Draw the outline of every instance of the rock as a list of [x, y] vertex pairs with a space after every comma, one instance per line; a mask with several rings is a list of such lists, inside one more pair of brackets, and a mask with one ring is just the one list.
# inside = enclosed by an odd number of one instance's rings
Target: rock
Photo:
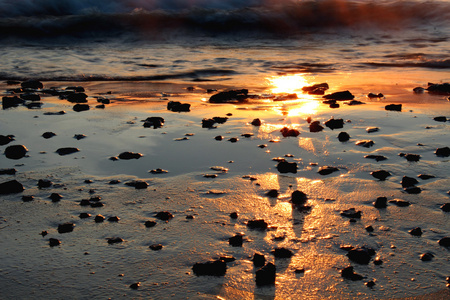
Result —
[[19, 106], [20, 105], [25, 103], [25, 101], [16, 96], [13, 96], [11, 97], [6, 96], [2, 98], [2, 108], [5, 109], [6, 109]]
[[249, 220], [247, 223], [247, 227], [251, 229], [263, 230], [267, 229], [268, 225], [263, 219], [256, 219], [254, 220]]
[[25, 94], [21, 94], [20, 97], [21, 99], [29, 101], [40, 101], [41, 99], [39, 95], [38, 94], [30, 93], [23, 93]]
[[364, 156], [364, 158], [373, 159], [378, 162], [378, 161], [382, 161], [387, 160], [387, 157], [380, 155], [368, 155]]
[[252, 259], [254, 267], [260, 267], [264, 266], [266, 260], [264, 255], [260, 253], [255, 253]]
[[439, 122], [446, 122], [447, 120], [448, 119], [444, 116], [437, 116], [439, 117], [434, 117], [433, 120]]
[[374, 203], [373, 203], [375, 208], [386, 208], [387, 206], [387, 198], [385, 197], [378, 197]]
[[385, 106], [385, 110], [392, 111], [399, 111], [399, 113], [402, 109], [402, 104], [390, 104]]
[[239, 103], [244, 102], [247, 100], [248, 96], [248, 90], [246, 89], [242, 89], [240, 90], [232, 90], [228, 91], [220, 92], [210, 97], [209, 102], [212, 103], [234, 103], [238, 102]]
[[102, 223], [105, 219], [105, 217], [103, 215], [99, 214], [95, 216], [94, 221], [96, 223]]
[[297, 173], [297, 163], [293, 162], [282, 161], [277, 164], [277, 170], [281, 173]]
[[370, 93], [366, 96], [369, 98], [382, 98], [385, 96], [381, 93], [378, 94]]
[[159, 168], [155, 169], [148, 171], [153, 174], [164, 174], [169, 172], [166, 170], [160, 169], [162, 168]]
[[21, 87], [25, 89], [42, 89], [43, 87], [43, 86], [42, 82], [35, 80], [28, 80], [21, 83]]
[[355, 143], [357, 146], [361, 146], [367, 148], [369, 148], [373, 146], [374, 144], [375, 143], [371, 140], [360, 140]]
[[261, 126], [262, 124], [261, 120], [258, 118], [254, 119], [251, 123], [251, 125], [256, 126]]
[[415, 87], [413, 90], [414, 93], [419, 94], [424, 93], [425, 89], [422, 87]]
[[87, 136], [83, 134], [75, 134], [73, 138], [77, 139], [75, 140], [80, 140], [86, 138]]
[[150, 228], [156, 226], [157, 222], [155, 221], [149, 220], [144, 223], [145, 227]]
[[419, 183], [416, 179], [411, 177], [406, 176], [405, 175], [402, 179], [401, 183], [403, 188], [408, 187], [414, 186], [415, 185]]
[[163, 247], [163, 245], [161, 244], [152, 244], [154, 245], [150, 245], [149, 248], [154, 251], [158, 251], [162, 249]]
[[298, 130], [294, 129], [290, 129], [286, 127], [284, 127], [279, 131], [282, 133], [283, 137], [296, 137], [301, 134], [300, 133]]
[[90, 218], [91, 216], [91, 214], [87, 213], [80, 213], [79, 218], [82, 219]]
[[153, 127], [154, 129], [161, 128], [164, 124], [165, 120], [161, 117], [148, 117], [147, 119], [143, 120], [144, 124], [143, 125], [144, 128], [148, 128]]
[[279, 194], [279, 191], [275, 189], [273, 189], [269, 190], [266, 194], [266, 196], [273, 198], [277, 198]]
[[436, 155], [440, 157], [449, 157], [450, 155], [450, 148], [448, 147], [444, 147], [442, 148], [437, 148], [435, 152]]
[[73, 110], [76, 112], [80, 112], [89, 110], [90, 108], [91, 107], [87, 104], [77, 104], [73, 106]]
[[303, 90], [301, 91], [306, 92], [311, 95], [324, 95], [325, 91], [329, 89], [329, 85], [326, 83], [322, 83], [318, 84], [315, 84], [311, 86], [306, 86], [301, 89]]
[[141, 286], [141, 282], [137, 282], [132, 284], [129, 286], [129, 287], [134, 290], [136, 290]]
[[72, 232], [75, 226], [75, 224], [69, 222], [67, 223], [66, 223], [58, 225], [58, 230], [57, 228], [59, 234], [65, 233]]
[[413, 187], [408, 187], [404, 188], [404, 191], [409, 194], [420, 194], [422, 190], [418, 187], [412, 186]]
[[383, 264], [383, 261], [378, 257], [376, 257], [373, 262], [375, 265], [379, 265]]
[[412, 229], [408, 232], [412, 235], [415, 236], [420, 236], [422, 235], [422, 231], [420, 227], [417, 227]]
[[344, 132], [340, 132], [338, 136], [338, 140], [341, 142], [345, 142], [349, 140], [350, 139], [350, 135], [348, 133]]
[[437, 84], [429, 83], [428, 86], [427, 90], [429, 93], [441, 95], [446, 95], [450, 94], [450, 83]]
[[319, 132], [323, 130], [324, 128], [324, 127], [320, 125], [320, 121], [315, 121], [311, 122], [309, 126], [310, 132]]
[[347, 90], [348, 91], [343, 91], [337, 92], [323, 96], [323, 98], [327, 99], [336, 100], [352, 100], [354, 99], [354, 95], [353, 95]]
[[355, 208], [351, 208], [346, 210], [341, 211], [340, 215], [345, 217], [352, 218], [356, 218], [360, 219], [361, 217], [361, 211], [356, 211]]
[[347, 254], [347, 257], [351, 260], [359, 264], [368, 264], [370, 261], [371, 257], [375, 255], [375, 251], [373, 249], [364, 247], [360, 247], [358, 248], [354, 248], [350, 250]]
[[241, 247], [243, 243], [243, 234], [239, 234], [241, 233], [234, 235], [234, 236], [229, 238], [229, 244], [234, 247]]
[[13, 180], [1, 183], [0, 184], [0, 194], [2, 195], [16, 193], [20, 193], [24, 191], [24, 188], [22, 184], [16, 180]]
[[52, 201], [53, 202], [59, 202], [63, 197], [63, 196], [57, 193], [52, 193], [49, 197]]
[[445, 212], [450, 212], [450, 203], [446, 203], [444, 204], [440, 207], [442, 211], [443, 210]]
[[370, 226], [366, 226], [365, 229], [366, 231], [370, 233], [374, 231], [374, 230], [373, 226], [369, 225]]
[[111, 216], [113, 217], [109, 217], [107, 220], [110, 222], [117, 222], [121, 219], [117, 216]]
[[335, 167], [327, 166], [322, 166], [324, 167], [320, 167], [318, 171], [319, 174], [325, 176], [323, 175], [328, 175], [334, 172], [340, 171], [339, 170], [339, 169]]
[[407, 161], [416, 162], [420, 160], [421, 156], [416, 154], [412, 154], [408, 153], [408, 154], [401, 153], [398, 155], [407, 159]]
[[127, 160], [134, 159], [138, 159], [143, 156], [141, 155], [143, 154], [131, 152], [124, 152], [120, 154], [119, 154], [118, 158], [120, 159]]
[[61, 156], [63, 156], [75, 153], [81, 151], [77, 148], [73, 147], [63, 147], [65, 148], [60, 148], [56, 150], [56, 154], [57, 153]]
[[0, 146], [6, 145], [10, 143], [10, 142], [14, 140], [14, 136], [13, 135], [9, 135], [5, 136], [4, 135], [0, 135]]
[[52, 186], [53, 184], [50, 180], [46, 179], [39, 179], [38, 184], [37, 184], [39, 189], [44, 188], [48, 188]]
[[25, 157], [28, 150], [24, 145], [10, 145], [12, 146], [8, 146], [4, 151], [4, 153], [7, 158], [16, 160]]
[[264, 266], [259, 269], [255, 272], [255, 281], [257, 286], [274, 285], [276, 280], [276, 266], [272, 263], [269, 262]]
[[396, 205], [400, 207], [406, 207], [412, 204], [408, 201], [400, 199], [393, 199], [388, 202]]
[[34, 196], [30, 195], [24, 195], [23, 197], [22, 195], [22, 200], [25, 202], [29, 202], [34, 200]]
[[214, 126], [216, 122], [214, 119], [208, 119], [204, 118], [203, 120], [202, 118], [202, 128], [216, 128], [216, 126]]
[[56, 136], [56, 134], [52, 132], [46, 132], [42, 134], [42, 137], [46, 139], [52, 138], [52, 137]]
[[445, 237], [441, 239], [438, 242], [440, 246], [449, 247], [450, 247], [450, 237]]
[[107, 240], [108, 244], [112, 244], [121, 243], [124, 241], [122, 238], [118, 237], [114, 237], [112, 238], [108, 238]]
[[278, 247], [280, 248], [276, 248], [272, 251], [271, 251], [273, 255], [277, 258], [289, 258], [293, 256], [294, 255], [292, 251], [288, 249], [283, 247]]
[[383, 181], [388, 177], [392, 175], [388, 172], [384, 170], [378, 170], [370, 173], [370, 175], [371, 175], [376, 178], [380, 180], [381, 181]]
[[192, 269], [194, 273], [198, 276], [203, 276], [207, 275], [212, 276], [224, 276], [226, 273], [227, 268], [226, 263], [222, 260], [216, 260], [214, 261], [210, 261], [203, 263], [195, 263]]
[[367, 282], [366, 281], [365, 285], [370, 288], [371, 288], [376, 285], [375, 281], [372, 280]]
[[52, 238], [51, 239], [50, 237], [49, 242], [50, 247], [59, 246], [61, 243], [58, 239]]
[[17, 171], [17, 170], [13, 168], [9, 168], [7, 169], [0, 169], [0, 175], [15, 175]]
[[166, 211], [160, 211], [162, 212], [158, 212], [155, 217], [158, 219], [165, 221], [167, 221], [173, 218], [174, 217], [170, 212]]
[[431, 261], [434, 257], [435, 256], [431, 253], [428, 252], [420, 255], [420, 260], [425, 261]]
[[229, 141], [232, 143], [235, 143], [240, 140], [236, 137], [233, 137], [228, 140]]
[[236, 212], [231, 212], [233, 213], [229, 213], [231, 214], [229, 215], [231, 219], [237, 219], [238, 217], [238, 213]]
[[86, 103], [88, 102], [87, 99], [88, 96], [84, 93], [72, 93], [67, 95], [67, 100], [72, 103]]
[[344, 124], [344, 123], [343, 119], [337, 119], [331, 118], [333, 119], [330, 119], [324, 123], [326, 126], [333, 130], [336, 129], [343, 128]]
[[346, 279], [351, 279], [349, 280], [356, 281], [364, 279], [362, 278], [364, 277], [354, 272], [354, 268], [351, 266], [349, 266], [345, 268], [341, 271], [341, 276]]
[[418, 179], [419, 178], [423, 180], [426, 180], [431, 179], [436, 177], [432, 175], [423, 174], [419, 174], [421, 175], [418, 175]]
[[70, 86], [65, 88], [67, 89], [65, 90], [70, 90], [78, 93], [82, 93], [86, 91], [85, 90], [82, 86]]
[[145, 189], [150, 185], [146, 182], [141, 180], [133, 180], [135, 181], [126, 182], [125, 185], [134, 187], [136, 189]]
[[294, 205], [303, 206], [306, 204], [307, 200], [308, 199], [306, 194], [304, 192], [297, 190], [293, 192], [292, 191], [291, 197], [291, 201]]
[[215, 139], [215, 140], [219, 141], [223, 140], [224, 137], [219, 135], [220, 136], [216, 136]]
[[167, 105], [167, 110], [169, 110], [175, 112], [189, 112], [191, 104], [187, 103], [183, 103], [176, 101], [169, 101]]

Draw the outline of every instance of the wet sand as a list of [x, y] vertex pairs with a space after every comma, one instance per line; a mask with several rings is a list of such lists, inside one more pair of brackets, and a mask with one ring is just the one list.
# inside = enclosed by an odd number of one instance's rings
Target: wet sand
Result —
[[[222, 86], [198, 85], [190, 92], [185, 84], [165, 84], [145, 82], [95, 82], [87, 83], [45, 82], [45, 87], [79, 85], [85, 86], [91, 110], [81, 112], [72, 111], [72, 104], [53, 96], [44, 96], [42, 109], [31, 109], [21, 106], [0, 111], [2, 123], [0, 135], [15, 135], [15, 143], [28, 147], [27, 157], [15, 160], [0, 156], [1, 168], [16, 168], [16, 175], [0, 175], [1, 182], [16, 179], [24, 185], [24, 192], [1, 196], [0, 231], [2, 259], [0, 280], [5, 298], [46, 298], [58, 293], [59, 298], [114, 298], [286, 299], [290, 298], [381, 299], [403, 298], [422, 299], [444, 299], [449, 296], [446, 280], [449, 263], [448, 249], [439, 245], [438, 240], [449, 235], [449, 214], [439, 207], [450, 200], [449, 158], [436, 156], [435, 149], [449, 146], [449, 122], [438, 122], [432, 119], [438, 116], [450, 117], [449, 96], [412, 93], [413, 86], [382, 86], [377, 90], [364, 86], [354, 86], [349, 81], [339, 86], [339, 90], [349, 89], [363, 105], [348, 105], [342, 102], [336, 110], [323, 103], [321, 97], [299, 94], [299, 101], [273, 101], [269, 99], [254, 99], [242, 104], [211, 104], [205, 89]], [[277, 266], [276, 285], [255, 286], [255, 268], [251, 260], [256, 251]], [[225, 254], [236, 259], [228, 263], [225, 276], [196, 276], [191, 267], [196, 263], [216, 259]], [[371, 247], [376, 252], [368, 265], [351, 262], [343, 245]], [[306, 193], [310, 210], [302, 213], [291, 202], [291, 195], [296, 189]], [[411, 203], [402, 208], [390, 202], [385, 209], [376, 209], [372, 203], [381, 195], [389, 200], [401, 199]], [[274, 157], [297, 163], [297, 173], [279, 173]], [[405, 175], [417, 179], [420, 194], [407, 193], [400, 183]], [[169, 100], [191, 103], [191, 111], [178, 113], [166, 110]], [[144, 128], [142, 120], [149, 117], [162, 117], [165, 121], [161, 128]], [[214, 129], [202, 128], [202, 118], [229, 117]], [[341, 270], [350, 265], [364, 278], [357, 281], [342, 278]], [[248, 228], [247, 221], [263, 218], [270, 226], [262, 231]], [[292, 258], [275, 258], [271, 253], [277, 246], [292, 250]], [[100, 196], [103, 207], [80, 206], [80, 200]], [[139, 159], [110, 160], [125, 151], [143, 154]], [[344, 120], [343, 128], [331, 130], [323, 124], [331, 118]], [[309, 132], [308, 116], [325, 126], [322, 132]], [[241, 248], [230, 246], [229, 238], [242, 232], [244, 242]], [[392, 175], [382, 182], [369, 174], [377, 170], [386, 170]], [[57, 226], [67, 222], [75, 223], [74, 232], [58, 233]], [[78, 147], [79, 152], [64, 156], [54, 152], [61, 147]], [[361, 218], [346, 218], [340, 213], [350, 208], [361, 211]], [[136, 189], [124, 183], [142, 179], [150, 185], [144, 189]], [[97, 214], [108, 217], [119, 216], [119, 222], [93, 222]], [[283, 127], [299, 130], [298, 137], [283, 137], [280, 131]], [[156, 219], [156, 213], [167, 210], [175, 216], [169, 221]], [[319, 167], [335, 166], [338, 170], [328, 175], [319, 175]], [[398, 153], [420, 154], [420, 161], [410, 162]], [[111, 104], [98, 109], [97, 95], [111, 100]], [[49, 179], [53, 185], [48, 188], [37, 188], [38, 179]], [[402, 112], [385, 110], [385, 105], [402, 103]], [[358, 140], [373, 140], [374, 146], [367, 148], [355, 145]], [[340, 142], [337, 137], [343, 130], [351, 136], [349, 142]], [[367, 99], [368, 92], [384, 93], [381, 99]], [[63, 197], [58, 203], [49, 199], [50, 193], [60, 193]], [[418, 257], [427, 252], [433, 253], [432, 261], [423, 261]], [[365, 158], [366, 155], [382, 155], [388, 159], [381, 161]], [[408, 232], [418, 226], [424, 233], [414, 237]], [[49, 247], [49, 238], [59, 239], [62, 245]], [[122, 237], [122, 243], [109, 244], [107, 238]], [[57, 135], [45, 140], [41, 134], [52, 131]], [[161, 175], [148, 172], [159, 168], [169, 171]], [[156, 252], [148, 247], [159, 243], [164, 247]], [[277, 197], [266, 196], [273, 188], [279, 192]], [[262, 121], [261, 127], [250, 124], [257, 117]], [[156, 226], [147, 229], [144, 222], [156, 221]], [[431, 179], [419, 179], [418, 174], [434, 175]], [[22, 195], [35, 197], [33, 201], [23, 202]], [[78, 217], [84, 211], [92, 216], [83, 220]], [[377, 132], [367, 132], [367, 127], [379, 127]], [[141, 282], [137, 290], [131, 289], [130, 284]], [[372, 263], [377, 256], [382, 262], [381, 266]], [[232, 212], [238, 212], [238, 219], [229, 218]], [[376, 282], [372, 289], [364, 284], [371, 281]], [[75, 134], [85, 134], [85, 138], [77, 140]], [[67, 114], [48, 115], [62, 110]], [[263, 94], [260, 89], [250, 93]], [[1, 85], [2, 92], [10, 87]]]

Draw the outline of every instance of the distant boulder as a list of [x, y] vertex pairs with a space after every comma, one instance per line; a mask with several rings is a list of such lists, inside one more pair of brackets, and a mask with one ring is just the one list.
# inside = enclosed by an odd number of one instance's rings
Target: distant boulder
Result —
[[354, 95], [353, 95], [347, 90], [348, 91], [343, 91], [337, 92], [323, 96], [323, 98], [333, 100], [352, 100], [354, 99]]
[[248, 96], [248, 90], [246, 89], [241, 89], [239, 90], [232, 90], [228, 91], [220, 92], [210, 97], [209, 102], [212, 103], [239, 103], [244, 102], [247, 100]]
[[169, 110], [175, 112], [189, 112], [191, 104], [187, 103], [183, 103], [176, 101], [169, 101], [167, 105], [167, 110]]
[[25, 89], [42, 89], [43, 87], [43, 86], [42, 82], [35, 80], [28, 80], [21, 83], [21, 87]]

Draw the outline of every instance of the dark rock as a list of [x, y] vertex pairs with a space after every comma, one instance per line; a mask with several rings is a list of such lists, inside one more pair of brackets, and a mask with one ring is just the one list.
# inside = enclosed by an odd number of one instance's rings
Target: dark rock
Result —
[[354, 270], [353, 266], [349, 266], [345, 268], [341, 271], [341, 276], [346, 279], [351, 279], [349, 280], [356, 281], [364, 279], [362, 278], [364, 277], [354, 272]]
[[65, 88], [67, 89], [65, 90], [70, 90], [78, 93], [82, 93], [86, 91], [85, 90], [82, 86], [70, 86]]
[[48, 235], [48, 232], [47, 231], [43, 231], [39, 234], [43, 237], [44, 237]]
[[360, 140], [355, 143], [357, 146], [361, 146], [367, 148], [369, 148], [373, 146], [374, 144], [375, 143], [371, 140]]
[[76, 140], [80, 140], [86, 138], [86, 135], [82, 134], [75, 134], [74, 137]]
[[229, 238], [229, 244], [234, 247], [241, 247], [243, 243], [243, 234], [237, 234]]
[[450, 212], [450, 203], [446, 203], [444, 204], [440, 207], [442, 211], [443, 210], [445, 212]]
[[231, 214], [229, 215], [231, 219], [237, 219], [238, 217], [238, 213], [236, 212], [231, 212], [233, 213], [229, 213]]
[[427, 90], [429, 93], [442, 95], [446, 95], [450, 94], [450, 83], [437, 84], [429, 83], [428, 86]]
[[52, 132], [46, 132], [42, 134], [42, 137], [46, 139], [52, 138], [52, 137], [56, 136], [56, 134]]
[[265, 265], [265, 262], [266, 260], [264, 255], [260, 253], [255, 253], [252, 259], [254, 267], [261, 267]]
[[157, 222], [155, 221], [149, 220], [144, 223], [145, 227], [150, 228], [156, 226]]
[[17, 170], [13, 168], [9, 168], [7, 169], [0, 169], [0, 175], [15, 175], [17, 171]]
[[450, 237], [445, 237], [441, 239], [438, 242], [440, 246], [449, 247], [450, 247]]
[[110, 222], [117, 222], [121, 219], [117, 216], [111, 216], [113, 217], [109, 217], [107, 220]]
[[419, 187], [411, 186], [413, 187], [408, 187], [404, 188], [404, 191], [409, 194], [420, 194], [421, 192], [422, 191], [420, 187]]
[[52, 193], [49, 197], [52, 201], [53, 202], [59, 202], [63, 197], [63, 196], [57, 193]]
[[375, 265], [379, 265], [383, 264], [383, 261], [378, 257], [376, 258], [375, 258], [373, 262]]
[[248, 90], [246, 89], [243, 89], [239, 90], [232, 90], [228, 91], [220, 92], [210, 97], [209, 102], [212, 103], [227, 103], [231, 102], [232, 103], [238, 102], [243, 102], [247, 100], [248, 96]]
[[216, 135], [215, 140], [219, 141], [223, 140], [223, 136], [217, 136]]
[[10, 143], [10, 142], [14, 140], [14, 136], [13, 135], [9, 135], [5, 136], [4, 135], [0, 135], [0, 146], [6, 145]]
[[408, 160], [406, 161], [416, 162], [420, 160], [421, 156], [416, 154], [412, 154], [408, 153], [409, 154], [405, 154], [402, 156]]
[[361, 217], [361, 211], [356, 211], [355, 208], [351, 208], [346, 210], [341, 211], [340, 215], [345, 217], [352, 218], [356, 218], [360, 219]]
[[38, 94], [30, 93], [23, 93], [25, 94], [21, 94], [20, 97], [21, 99], [31, 101], [40, 101], [41, 99], [39, 95]]
[[388, 159], [384, 156], [380, 155], [367, 155], [365, 156], [364, 157], [364, 158], [373, 159], [378, 162], [379, 161], [383, 161]]
[[87, 104], [77, 104], [73, 106], [73, 110], [76, 112], [86, 111], [90, 109], [90, 106]]
[[308, 199], [306, 194], [304, 192], [297, 190], [293, 192], [292, 191], [291, 197], [291, 201], [294, 205], [303, 206], [306, 204], [307, 200]]
[[214, 126], [216, 122], [214, 119], [208, 119], [204, 118], [203, 120], [202, 118], [202, 128], [216, 128], [216, 126]]
[[90, 218], [91, 216], [91, 214], [87, 213], [80, 213], [79, 218], [81, 219]]
[[46, 179], [39, 179], [37, 184], [39, 189], [44, 188], [48, 188], [52, 186], [53, 184], [50, 180]]
[[420, 260], [425, 261], [431, 261], [434, 257], [435, 256], [431, 253], [428, 252], [420, 255]]
[[366, 231], [371, 233], [371, 232], [375, 231], [374, 230], [373, 226], [369, 225], [370, 226], [366, 226], [365, 229]]
[[354, 95], [353, 95], [347, 90], [348, 91], [343, 91], [337, 92], [323, 96], [323, 98], [327, 99], [338, 100], [352, 100], [354, 99]]
[[368, 127], [367, 129], [366, 127], [366, 132], [369, 133], [378, 132], [379, 130], [379, 128], [377, 127]]
[[296, 137], [301, 134], [300, 133], [298, 130], [294, 129], [290, 129], [286, 127], [284, 127], [279, 131], [282, 133], [283, 137]]
[[82, 206], [89, 206], [91, 203], [89, 199], [84, 199], [80, 201], [79, 205]]
[[322, 83], [318, 84], [315, 84], [311, 86], [306, 86], [301, 89], [303, 90], [301, 91], [306, 92], [311, 95], [324, 95], [325, 91], [329, 89], [329, 85], [326, 83]]
[[343, 119], [337, 119], [331, 118], [333, 119], [330, 119], [324, 123], [326, 126], [333, 130], [336, 129], [343, 128], [344, 124], [344, 123]]
[[334, 172], [340, 171], [339, 170], [339, 169], [335, 167], [328, 166], [324, 166], [319, 168], [318, 173], [321, 175], [328, 175]]
[[28, 80], [21, 83], [21, 87], [25, 89], [42, 89], [43, 87], [43, 86], [42, 82], [35, 80]]
[[368, 264], [370, 261], [371, 257], [375, 255], [375, 251], [373, 249], [364, 247], [359, 247], [361, 248], [355, 248], [350, 250], [347, 254], [348, 258], [353, 261], [359, 264]]
[[155, 174], [163, 174], [168, 173], [168, 171], [160, 168], [155, 169], [151, 170], [150, 169], [150, 173]]
[[49, 244], [51, 247], [58, 246], [62, 243], [57, 239], [53, 238], [50, 238], [49, 240]]
[[350, 135], [348, 133], [344, 132], [340, 132], [338, 136], [338, 140], [341, 142], [345, 142], [349, 140], [350, 139]]
[[145, 189], [150, 185], [146, 182], [141, 180], [133, 180], [135, 181], [126, 182], [125, 185], [134, 187], [136, 189]]
[[309, 126], [310, 132], [319, 132], [323, 130], [324, 128], [324, 127], [320, 125], [320, 121], [315, 121], [311, 122]]
[[169, 110], [175, 112], [189, 112], [191, 104], [187, 103], [183, 103], [176, 101], [169, 101], [167, 105], [167, 110]]
[[136, 283], [131, 284], [129, 287], [134, 290], [140, 289], [138, 288], [142, 285], [141, 284], [140, 282], [136, 282]]
[[204, 275], [213, 276], [224, 276], [226, 273], [227, 267], [226, 263], [222, 260], [214, 260], [216, 261], [211, 261], [203, 263], [195, 263], [192, 269], [194, 273], [198, 276], [206, 276]]
[[22, 196], [22, 200], [25, 202], [29, 202], [34, 200], [34, 196], [30, 195], [28, 195], [24, 196], [26, 195]]
[[249, 220], [247, 223], [247, 227], [251, 229], [254, 229], [263, 230], [267, 229], [268, 225], [269, 224], [262, 219], [256, 219], [254, 220]]
[[255, 272], [255, 281], [257, 286], [274, 285], [276, 280], [276, 266], [272, 263], [267, 263], [267, 264], [259, 269]]
[[25, 146], [21, 145], [10, 145], [12, 146], [8, 146], [4, 151], [4, 153], [7, 158], [16, 160], [25, 157], [28, 150]]
[[124, 152], [120, 154], [119, 154], [118, 158], [120, 159], [127, 160], [134, 159], [138, 159], [143, 156], [141, 155], [143, 154], [131, 152]]
[[6, 96], [2, 98], [2, 108], [5, 109], [6, 109], [19, 106], [20, 105], [25, 103], [25, 101], [16, 96], [13, 96], [11, 97]]
[[88, 102], [87, 99], [88, 96], [84, 93], [69, 93], [66, 98], [69, 102], [74, 103], [86, 103]]
[[372, 280], [367, 282], [366, 281], [365, 285], [370, 288], [371, 288], [377, 284]]
[[59, 234], [65, 233], [72, 232], [75, 226], [75, 224], [71, 223], [67, 222], [69, 223], [66, 223], [58, 225], [58, 230], [57, 228]]
[[0, 194], [2, 195], [6, 194], [19, 193], [24, 191], [24, 189], [23, 185], [16, 180], [13, 180], [1, 183], [0, 184]]
[[166, 211], [160, 211], [162, 212], [158, 212], [155, 217], [158, 219], [165, 221], [167, 221], [173, 218], [174, 217], [170, 212]]
[[416, 228], [410, 230], [409, 233], [414, 236], [421, 236], [423, 232], [422, 231], [420, 227], [416, 227]]
[[229, 141], [233, 143], [235, 143], [240, 140], [236, 137], [233, 137], [228, 140]]
[[261, 126], [262, 124], [261, 120], [258, 118], [254, 119], [251, 123], [251, 125], [256, 126]]
[[414, 186], [415, 185], [419, 183], [415, 178], [407, 177], [409, 176], [404, 176], [402, 179], [401, 183], [403, 188], [408, 187]]
[[385, 96], [381, 93], [378, 94], [370, 93], [366, 96], [369, 98], [382, 98]]
[[104, 221], [105, 219], [105, 217], [103, 215], [99, 214], [97, 215], [96, 215], [94, 219], [95, 223], [100, 223]]
[[277, 164], [277, 170], [281, 173], [297, 173], [297, 163], [293, 162], [291, 163], [286, 161], [282, 161]]
[[387, 198], [385, 197], [378, 197], [374, 203], [373, 203], [375, 208], [386, 208], [387, 206]]
[[279, 194], [279, 191], [275, 189], [272, 189], [270, 190], [265, 194], [269, 197], [276, 198], [277, 198]]
[[450, 155], [450, 148], [448, 147], [444, 147], [442, 148], [437, 148], [435, 152], [436, 155], [440, 157], [449, 157]]
[[378, 170], [370, 173], [370, 175], [371, 175], [376, 178], [380, 180], [381, 181], [383, 181], [388, 177], [392, 175], [388, 172], [384, 170]]
[[154, 251], [158, 251], [162, 249], [163, 247], [163, 245], [161, 244], [152, 244], [154, 245], [150, 245], [149, 248]]
[[423, 174], [419, 174], [421, 175], [418, 175], [418, 179], [419, 178], [423, 180], [426, 180], [431, 179], [436, 177], [432, 175]]
[[63, 147], [65, 148], [60, 148], [56, 150], [56, 154], [57, 153], [62, 156], [71, 154], [81, 151], [77, 148], [73, 147]]
[[292, 93], [288, 94], [283, 94], [278, 96], [273, 99], [275, 101], [285, 101], [294, 100], [298, 99], [298, 97], [296, 93]]
[[399, 199], [393, 199], [388, 202], [396, 205], [400, 207], [406, 207], [412, 204], [408, 201]]
[[435, 117], [432, 119], [438, 122], [446, 122], [447, 120], [448, 119], [444, 116], [437, 116], [439, 117]]
[[95, 202], [89, 201], [89, 205], [93, 208], [97, 208], [102, 207], [105, 205], [101, 202]]
[[114, 237], [112, 238], [108, 238], [107, 240], [108, 244], [112, 244], [121, 243], [124, 241], [122, 238], [118, 237]]
[[153, 127], [154, 129], [161, 128], [164, 124], [165, 120], [161, 117], [149, 117], [142, 122], [144, 122], [143, 127], [148, 128]]
[[275, 248], [272, 252], [273, 255], [277, 258], [289, 258], [293, 256], [294, 255], [292, 251], [286, 248], [282, 247], [278, 248]]

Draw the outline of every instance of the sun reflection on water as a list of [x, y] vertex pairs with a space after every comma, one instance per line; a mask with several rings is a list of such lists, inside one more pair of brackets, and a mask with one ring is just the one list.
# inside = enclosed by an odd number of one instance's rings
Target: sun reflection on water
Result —
[[302, 87], [307, 86], [308, 83], [303, 74], [294, 74], [290, 75], [274, 76], [266, 79], [270, 82], [271, 88], [272, 93], [276, 94], [283, 93], [293, 93], [301, 91]]

